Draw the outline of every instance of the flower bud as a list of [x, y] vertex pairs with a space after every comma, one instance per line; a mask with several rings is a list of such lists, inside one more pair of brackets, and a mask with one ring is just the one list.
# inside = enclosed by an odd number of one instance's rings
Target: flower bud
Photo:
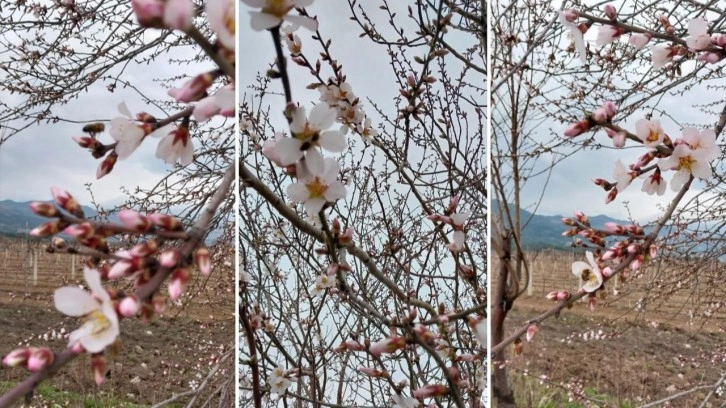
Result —
[[102, 353], [93, 354], [91, 358], [91, 367], [94, 377], [96, 383], [98, 387], [104, 382], [106, 368], [107, 366], [105, 358]]
[[127, 317], [131, 317], [135, 316], [138, 312], [140, 307], [138, 300], [135, 295], [129, 295], [119, 302], [118, 310], [120, 315]]
[[533, 323], [529, 325], [529, 326], [526, 333], [526, 338], [527, 342], [531, 342], [538, 330], [538, 327], [536, 323]]
[[107, 155], [101, 163], [97, 169], [96, 178], [99, 179], [110, 173], [113, 169], [118, 158], [117, 152], [113, 151]]
[[449, 391], [448, 387], [444, 385], [438, 384], [430, 384], [412, 391], [412, 396], [415, 398], [423, 398], [441, 396], [448, 395]]
[[604, 7], [604, 12], [605, 14], [610, 20], [615, 21], [617, 20], [617, 11], [615, 7], [611, 4], [606, 4]]
[[30, 372], [37, 372], [41, 371], [49, 366], [53, 363], [55, 357], [53, 352], [47, 348], [39, 348], [31, 347], [27, 362], [27, 367]]
[[172, 216], [164, 214], [150, 214], [147, 218], [154, 224], [161, 228], [172, 231], [180, 230], [183, 228], [183, 224], [176, 218]]
[[169, 268], [175, 267], [181, 258], [181, 252], [176, 248], [172, 248], [162, 252], [159, 258], [160, 263], [162, 267]]
[[26, 364], [30, 355], [30, 348], [26, 347], [14, 349], [3, 358], [2, 363], [6, 366], [14, 368]]
[[194, 261], [196, 265], [200, 272], [205, 276], [209, 276], [212, 271], [211, 260], [209, 250], [205, 247], [199, 247], [194, 253]]
[[66, 191], [54, 186], [55, 187], [51, 187], [51, 192], [55, 201], [60, 207], [72, 214], [82, 217], [83, 213], [77, 201]]
[[178, 268], [172, 273], [171, 280], [168, 290], [170, 299], [174, 300], [178, 299], [183, 292], [189, 280], [189, 274], [185, 268]]
[[30, 205], [31, 211], [37, 215], [49, 218], [58, 216], [59, 212], [54, 205], [46, 202], [32, 202]]
[[93, 225], [88, 222], [83, 222], [83, 223], [71, 225], [64, 229], [64, 233], [72, 237], [79, 239], [88, 239], [94, 236], [95, 232]]
[[144, 232], [148, 231], [151, 227], [151, 221], [146, 217], [133, 210], [128, 209], [124, 209], [119, 211], [118, 216], [119, 219], [124, 226], [135, 231], [140, 232]]
[[29, 232], [29, 235], [37, 237], [45, 237], [53, 235], [59, 232], [61, 227], [68, 224], [58, 219], [53, 221], [47, 222], [40, 225]]

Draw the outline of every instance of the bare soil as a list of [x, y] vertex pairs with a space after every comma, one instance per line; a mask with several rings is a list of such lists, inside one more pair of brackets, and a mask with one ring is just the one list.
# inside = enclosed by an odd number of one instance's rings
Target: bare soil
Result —
[[[40, 392], [29, 405], [34, 407], [91, 406], [148, 406], [167, 400], [176, 394], [193, 390], [200, 385], [224, 355], [231, 353], [211, 380], [206, 392], [200, 394], [200, 401], [204, 401], [215, 389], [214, 406], [234, 406], [235, 375], [234, 272], [230, 268], [217, 267], [209, 279], [195, 273], [181, 302], [167, 305], [164, 315], [156, 317], [148, 322], [141, 322], [138, 318], [121, 320], [122, 350], [115, 356], [107, 355], [108, 369], [105, 382], [97, 388], [91, 371], [89, 356], [83, 355], [73, 361], [54, 377], [44, 382], [59, 390], [74, 395], [96, 397], [95, 403], [81, 402], [65, 397], [56, 398]], [[68, 255], [48, 254], [40, 251], [38, 257], [37, 285], [33, 278], [32, 260], [21, 246], [14, 246], [0, 252], [0, 356], [21, 345], [44, 346], [58, 351], [67, 346], [65, 335], [79, 326], [78, 319], [66, 317], [54, 309], [52, 302], [52, 290], [63, 285], [82, 284], [81, 261], [75, 260], [76, 271], [71, 271], [71, 260]], [[0, 372], [0, 393], [28, 375], [24, 369], [1, 367]], [[186, 396], [169, 406], [186, 406], [192, 396]]]
[[[726, 374], [726, 333], [716, 325], [693, 326], [678, 319], [651, 319], [632, 313], [624, 315], [621, 309], [599, 307], [593, 314], [583, 303], [543, 323], [531, 343], [525, 342], [521, 355], [514, 355], [513, 348], [508, 348], [509, 368], [520, 407], [634, 407], [665, 398], [684, 391], [705, 387], [656, 407], [697, 407], [713, 389], [712, 385]], [[551, 306], [547, 300], [533, 297], [518, 299], [506, 322], [510, 329], [522, 325]], [[726, 402], [726, 384], [720, 397], [712, 394], [705, 407], [723, 407]], [[580, 395], [572, 390], [581, 390]]]

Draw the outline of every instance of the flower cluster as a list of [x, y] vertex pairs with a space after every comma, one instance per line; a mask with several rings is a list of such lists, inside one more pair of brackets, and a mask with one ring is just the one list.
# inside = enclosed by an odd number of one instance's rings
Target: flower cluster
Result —
[[[160, 120], [143, 111], [133, 116], [124, 102], [117, 107], [122, 116], [111, 119], [109, 133], [114, 142], [107, 145], [97, 140], [97, 135], [104, 131], [105, 126], [101, 123], [86, 125], [83, 130], [88, 135], [73, 138], [79, 146], [90, 150], [94, 158], [104, 158], [97, 170], [96, 177], [100, 179], [112, 171], [117, 161], [126, 159], [135, 151], [148, 136], [161, 138], [156, 151], [156, 157], [170, 164], [178, 162], [184, 167], [193, 162], [194, 147], [189, 130], [191, 117], [198, 123], [204, 122], [216, 115], [232, 118], [235, 114], [235, 92], [234, 83], [229, 83], [218, 88], [212, 95], [207, 94], [215, 81], [223, 76], [223, 72], [220, 68], [197, 75], [178, 88], [168, 89], [168, 95], [179, 103], [194, 103], [193, 109], [186, 110], [179, 125], [175, 124], [175, 120]], [[139, 24], [143, 27], [181, 30], [186, 32], [192, 30], [195, 7], [191, 0], [132, 0], [131, 5]], [[205, 7], [210, 28], [217, 34], [220, 55], [225, 59], [234, 62], [235, 49], [235, 2], [231, 0], [208, 0]]]
[[[658, 44], [651, 48], [651, 60], [654, 68], [659, 69], [671, 62], [677, 56], [683, 56], [689, 53], [697, 54], [697, 60], [709, 63], [716, 63], [726, 57], [726, 35], [722, 34], [710, 35], [708, 22], [704, 19], [699, 17], [689, 21], [687, 27], [688, 35], [684, 40], [674, 37], [675, 29], [665, 14], [660, 14], [658, 19], [666, 34], [673, 37], [673, 42], [669, 44]], [[653, 33], [642, 29], [635, 29], [625, 25], [619, 24], [615, 7], [607, 3], [604, 7], [604, 13], [613, 22], [599, 26], [596, 42], [596, 46], [604, 46], [618, 39], [624, 34], [630, 32], [628, 43], [637, 50], [643, 49], [653, 38]], [[559, 18], [564, 27], [568, 29], [574, 38], [576, 49], [583, 64], [587, 62], [586, 50], [583, 35], [589, 28], [587, 23], [576, 24], [579, 14], [574, 10], [566, 10], [560, 13]]]

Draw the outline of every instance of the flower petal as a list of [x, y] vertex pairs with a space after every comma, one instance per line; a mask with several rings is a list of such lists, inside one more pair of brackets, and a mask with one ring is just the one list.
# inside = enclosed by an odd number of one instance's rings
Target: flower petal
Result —
[[92, 297], [89, 293], [82, 289], [77, 287], [62, 287], [55, 290], [54, 297], [55, 308], [62, 313], [69, 316], [83, 316], [95, 310], [99, 309], [100, 306], [97, 300]]
[[305, 185], [301, 183], [291, 183], [287, 188], [287, 193], [291, 200], [295, 202], [305, 202], [309, 199], [310, 195]]

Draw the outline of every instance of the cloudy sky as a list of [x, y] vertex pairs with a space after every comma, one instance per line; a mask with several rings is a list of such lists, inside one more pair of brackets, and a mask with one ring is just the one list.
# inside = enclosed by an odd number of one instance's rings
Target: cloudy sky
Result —
[[[120, 115], [117, 110], [119, 103], [125, 101], [131, 112], [145, 111], [163, 117], [159, 108], [144, 105], [142, 98], [135, 90], [119, 87], [112, 93], [105, 88], [108, 83], [98, 81], [85, 92], [80, 93], [78, 98], [53, 108], [52, 114], [77, 123], [42, 124], [29, 127], [0, 146], [0, 200], [8, 199], [17, 201], [50, 200], [50, 186], [58, 186], [70, 191], [82, 204], [90, 204], [91, 196], [84, 186], [89, 184], [96, 201], [104, 206], [118, 204], [124, 201], [122, 187], [133, 191], [137, 186], [144, 188], [153, 186], [172, 167], [155, 157], [156, 140], [147, 140], [129, 159], [117, 162], [113, 172], [98, 181], [95, 176], [97, 168], [101, 161], [93, 158], [86, 150], [79, 147], [71, 138], [82, 135], [83, 123], [98, 121], [107, 121]], [[177, 64], [169, 64], [166, 58], [160, 58], [147, 65], [131, 64], [127, 66], [122, 78], [133, 83], [148, 96], [154, 98], [167, 98], [165, 89], [153, 80], [180, 74]], [[2, 89], [0, 96], [5, 101], [19, 100], [17, 95], [10, 95]], [[107, 132], [98, 137], [102, 142], [108, 143], [113, 141]], [[189, 74], [194, 75], [199, 72], [199, 66], [190, 65]], [[171, 55], [184, 58], [189, 48]], [[149, 36], [159, 35], [150, 31]]]

